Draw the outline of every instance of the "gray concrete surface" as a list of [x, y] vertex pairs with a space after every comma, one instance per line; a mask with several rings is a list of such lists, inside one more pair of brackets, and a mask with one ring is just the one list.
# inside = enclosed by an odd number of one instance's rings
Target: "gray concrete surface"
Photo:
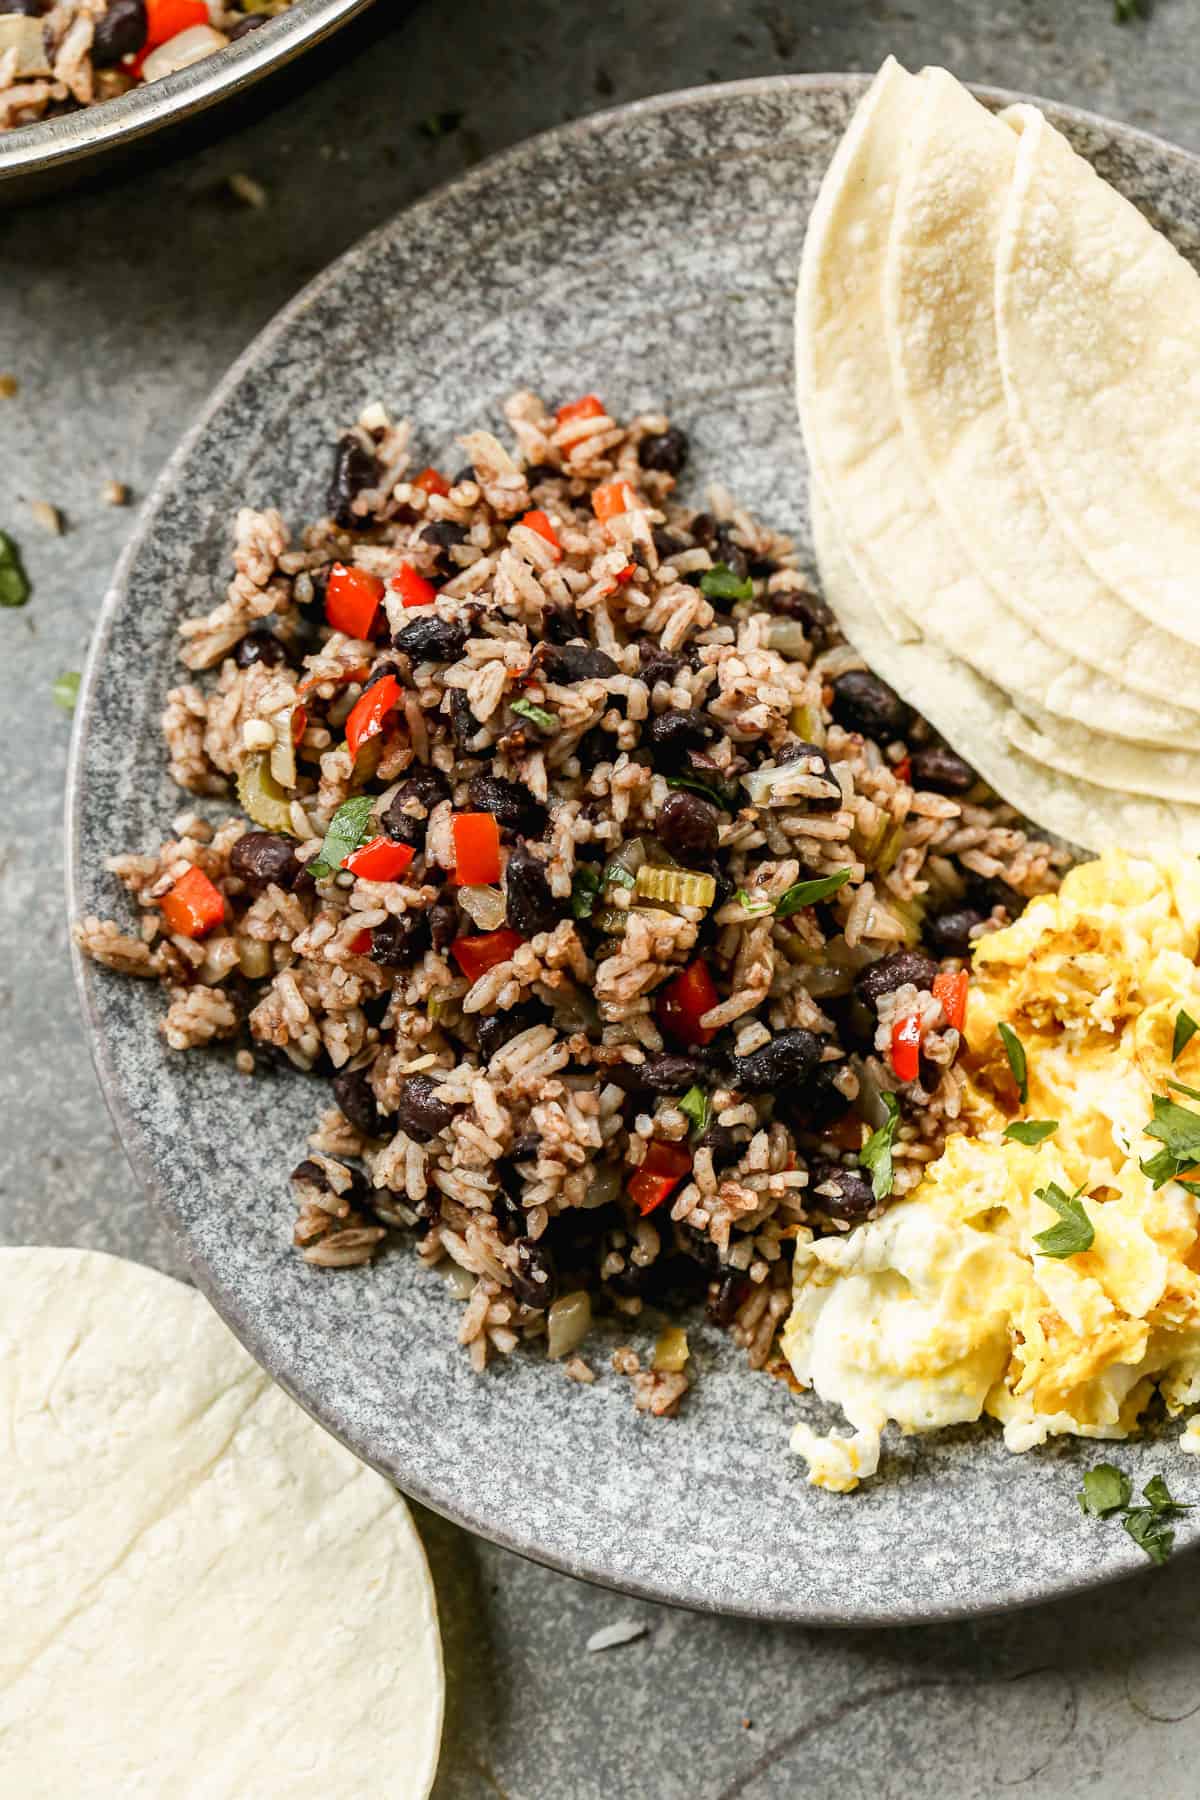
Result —
[[[5, 730], [0, 799], [0, 1240], [103, 1246], [175, 1270], [177, 1253], [134, 1185], [96, 1089], [70, 988], [61, 887], [61, 794], [69, 725], [49, 697], [55, 674], [80, 665], [96, 606], [132, 516], [101, 504], [101, 483], [115, 476], [143, 493], [209, 386], [277, 305], [354, 237], [479, 156], [573, 115], [663, 89], [774, 71], [873, 67], [891, 49], [913, 64], [940, 59], [964, 77], [1020, 87], [1112, 112], [1200, 150], [1200, 0], [1159, 0], [1150, 19], [1117, 27], [1109, 0], [889, 4], [856, 0], [649, 0], [616, 8], [594, 0], [532, 0], [512, 9], [474, 0], [413, 12], [380, 0], [371, 29], [329, 57], [328, 76], [231, 137], [103, 192], [66, 197], [6, 219], [0, 232], [0, 370], [18, 377], [19, 395], [0, 401], [0, 523], [20, 538], [36, 591], [26, 610], [0, 614], [0, 703]], [[1195, 1794], [1200, 1743], [1200, 1565], [1192, 1558], [1101, 1595], [973, 1625], [850, 1635], [771, 1630], [643, 1606], [526, 1565], [423, 1514], [444, 1622], [451, 1693], [438, 1800], [726, 1800], [791, 1795], [968, 1800], [1012, 1789], [1037, 1797]], [[640, 1642], [596, 1656], [583, 1647], [597, 1626], [629, 1617], [648, 1627]], [[270, 196], [264, 213], [230, 204], [222, 184], [234, 171], [252, 172]], [[69, 528], [61, 539], [39, 533], [26, 504], [39, 497], [61, 506]], [[431, 140], [417, 129], [432, 112], [462, 113], [461, 126]]]

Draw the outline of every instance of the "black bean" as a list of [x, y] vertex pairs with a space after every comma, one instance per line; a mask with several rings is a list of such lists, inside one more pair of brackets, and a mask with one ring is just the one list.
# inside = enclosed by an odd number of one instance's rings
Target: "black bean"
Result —
[[476, 1037], [480, 1056], [486, 1063], [505, 1044], [535, 1021], [526, 1017], [524, 1008], [514, 1008], [485, 1015], [476, 1015]]
[[733, 1322], [740, 1307], [751, 1291], [751, 1284], [747, 1276], [735, 1270], [725, 1269], [719, 1277], [715, 1292], [706, 1305], [706, 1316], [713, 1324], [727, 1329]]
[[385, 660], [374, 667], [363, 687], [364, 692], [373, 685], [389, 676], [395, 679], [402, 684], [405, 680], [405, 674], [398, 664], [389, 660]]
[[717, 522], [713, 515], [702, 510], [694, 516], [690, 524], [689, 530], [695, 542], [704, 547], [711, 547], [715, 540], [718, 528]]
[[419, 1142], [427, 1141], [451, 1123], [453, 1116], [452, 1109], [439, 1098], [437, 1084], [424, 1074], [408, 1076], [399, 1086], [395, 1110], [396, 1119], [409, 1137]]
[[[292, 1181], [311, 1185], [323, 1192], [335, 1192], [334, 1187], [323, 1167], [312, 1159], [304, 1159], [291, 1172]], [[355, 1207], [369, 1204], [370, 1189], [362, 1172], [345, 1164], [337, 1164], [351, 1180], [348, 1187], [342, 1186], [339, 1197]]]
[[[105, 12], [95, 23], [91, 48], [92, 64], [101, 68], [114, 66], [123, 56], [135, 54], [144, 47], [148, 33], [147, 11], [143, 0], [111, 0]], [[13, 6], [6, 1], [4, 9], [38, 17], [42, 9], [39, 0]]]
[[681, 1094], [704, 1081], [707, 1071], [703, 1060], [697, 1056], [665, 1052], [647, 1058], [642, 1065], [624, 1065], [631, 1068], [640, 1088], [658, 1094]]
[[723, 524], [716, 529], [710, 552], [715, 564], [724, 564], [739, 581], [745, 581], [749, 572], [749, 561], [745, 550], [734, 538], [731, 528]]
[[328, 1190], [330, 1184], [323, 1168], [313, 1160], [305, 1158], [291, 1172], [290, 1180], [307, 1183], [318, 1187], [323, 1191]]
[[292, 840], [284, 836], [264, 831], [250, 831], [239, 838], [231, 850], [229, 860], [231, 872], [243, 880], [252, 891], [261, 892], [273, 883], [289, 889], [301, 869]]
[[[439, 802], [450, 799], [449, 782], [438, 768], [421, 766], [413, 769], [380, 816], [380, 826], [393, 840], [404, 843], [415, 849], [423, 847], [427, 832], [428, 816]], [[426, 816], [419, 818], [404, 809], [414, 803], [424, 808]]]
[[450, 694], [450, 714], [452, 734], [457, 745], [475, 755], [494, 755], [494, 747], [486, 747], [480, 750], [471, 750], [472, 742], [481, 729], [481, 724], [472, 713], [465, 693], [460, 688], [453, 688]]
[[973, 908], [964, 906], [951, 909], [926, 919], [922, 928], [925, 940], [938, 957], [954, 956], [963, 957], [971, 951], [971, 930], [983, 923], [984, 914]]
[[821, 1042], [815, 1034], [801, 1027], [778, 1032], [769, 1042], [747, 1056], [733, 1058], [731, 1085], [743, 1092], [754, 1094], [780, 1090], [786, 1085], [804, 1082], [816, 1066], [821, 1057]]
[[869, 1005], [876, 1008], [881, 997], [910, 983], [919, 989], [930, 989], [937, 972], [937, 965], [926, 953], [918, 949], [903, 949], [894, 952], [863, 969], [855, 979], [856, 994]]
[[426, 661], [448, 663], [458, 659], [467, 641], [468, 631], [463, 623], [431, 615], [408, 623], [392, 636], [393, 647], [407, 654], [414, 664]]
[[505, 872], [506, 918], [508, 926], [526, 938], [553, 931], [560, 919], [560, 906], [551, 891], [543, 862], [520, 842], [510, 854]]
[[851, 1104], [836, 1084], [836, 1078], [845, 1068], [844, 1062], [822, 1062], [801, 1089], [796, 1104], [796, 1111], [803, 1116], [804, 1124], [808, 1129], [820, 1131], [845, 1116]]
[[651, 688], [659, 680], [673, 685], [686, 663], [683, 657], [674, 656], [660, 649], [649, 640], [643, 639], [639, 646], [641, 661], [640, 677]]
[[[877, 1205], [871, 1181], [861, 1170], [822, 1159], [816, 1159], [810, 1164], [808, 1188], [804, 1191], [807, 1205], [828, 1215], [849, 1222], [868, 1218], [876, 1209]], [[833, 1186], [837, 1195], [822, 1194], [814, 1191], [822, 1186]]]
[[639, 462], [642, 468], [666, 473], [677, 477], [688, 458], [689, 444], [686, 433], [678, 426], [671, 426], [661, 434], [652, 434], [642, 438], [638, 452]]
[[687, 790], [679, 790], [670, 794], [660, 809], [655, 820], [655, 830], [660, 842], [671, 855], [681, 861], [688, 862], [698, 857], [707, 857], [717, 849], [721, 814], [717, 807], [699, 795]]
[[541, 656], [541, 670], [549, 681], [559, 684], [567, 684], [590, 679], [606, 679], [618, 673], [616, 662], [603, 651], [583, 643], [570, 642], [564, 645], [544, 645]]
[[559, 606], [546, 607], [542, 620], [542, 634], [545, 641], [557, 645], [564, 645], [584, 635], [584, 627], [573, 606], [568, 603]]
[[272, 15], [261, 13], [247, 15], [235, 23], [228, 29], [227, 34], [231, 41], [237, 41], [268, 23]]
[[768, 605], [773, 615], [794, 619], [802, 624], [805, 634], [815, 649], [821, 650], [837, 632], [836, 622], [830, 608], [819, 596], [805, 589], [786, 589], [768, 595]]
[[378, 1137], [384, 1129], [381, 1121], [376, 1097], [370, 1082], [368, 1069], [340, 1071], [333, 1079], [332, 1087], [336, 1104], [351, 1125], [368, 1137]]
[[696, 1149], [707, 1149], [712, 1155], [714, 1168], [720, 1169], [737, 1161], [745, 1146], [746, 1139], [739, 1137], [734, 1128], [711, 1121], [696, 1142]]
[[473, 777], [469, 783], [468, 796], [471, 810], [491, 812], [503, 828], [535, 838], [541, 835], [545, 825], [545, 811], [525, 787], [499, 776], [481, 774]]
[[429, 913], [432, 945], [437, 952], [446, 949], [458, 934], [458, 917], [456, 908], [452, 904], [438, 903], [432, 907]]
[[524, 472], [527, 485], [532, 488], [546, 481], [565, 478], [563, 468], [547, 463], [539, 463], [527, 467]]
[[975, 785], [977, 778], [974, 770], [956, 753], [945, 745], [933, 744], [914, 751], [911, 758], [912, 783], [915, 788], [931, 790], [945, 795], [964, 794]]
[[285, 646], [274, 634], [266, 630], [255, 630], [248, 633], [238, 642], [233, 653], [235, 664], [242, 669], [261, 662], [265, 667], [276, 667], [287, 663], [289, 659]]
[[553, 1260], [549, 1249], [527, 1237], [521, 1237], [516, 1242], [518, 1269], [509, 1271], [510, 1284], [517, 1299], [530, 1309], [543, 1310], [551, 1304], [557, 1293], [557, 1279]]
[[469, 534], [467, 528], [451, 520], [437, 520], [425, 526], [419, 535], [423, 541], [439, 547], [439, 554], [435, 560], [436, 571], [445, 582], [461, 572], [461, 565], [449, 553], [451, 548], [467, 541]]
[[835, 720], [846, 730], [885, 741], [903, 736], [912, 716], [910, 710], [890, 686], [867, 670], [853, 670], [836, 677], [832, 684], [833, 694], [830, 711]]
[[338, 440], [335, 452], [334, 466], [325, 503], [336, 524], [344, 528], [361, 528], [368, 522], [352, 510], [352, 502], [361, 491], [374, 486], [378, 478], [376, 458], [354, 433], [347, 433]]
[[656, 761], [667, 767], [676, 767], [682, 762], [688, 750], [712, 741], [716, 734], [711, 724], [699, 713], [672, 709], [654, 716], [644, 730], [644, 739]]
[[501, 1240], [506, 1243], [526, 1234], [528, 1222], [520, 1203], [524, 1182], [510, 1158], [501, 1158], [494, 1164], [498, 1185], [491, 1198], [491, 1208]]
[[476, 469], [471, 465], [467, 465], [460, 468], [451, 479], [451, 485], [456, 486], [465, 482], [477, 482]]
[[766, 579], [778, 571], [779, 565], [773, 558], [765, 557], [751, 557], [749, 563], [749, 575], [755, 579]]
[[837, 811], [843, 803], [841, 788], [825, 750], [815, 744], [807, 742], [799, 742], [785, 747], [775, 758], [777, 766], [803, 761], [807, 764], [807, 772], [821, 784], [822, 791], [815, 795], [805, 795], [801, 803], [807, 811]]
[[663, 563], [670, 563], [673, 557], [684, 551], [688, 546], [683, 538], [661, 526], [653, 526], [652, 531], [652, 538], [656, 552]]
[[429, 916], [423, 912], [407, 912], [401, 915], [390, 915], [372, 930], [371, 960], [384, 967], [403, 967], [418, 961], [430, 943]]
[[981, 877], [972, 874], [969, 878], [969, 899], [984, 908], [989, 915], [997, 905], [1005, 908], [1011, 919], [1017, 919], [1027, 906], [1027, 899], [1001, 877]]

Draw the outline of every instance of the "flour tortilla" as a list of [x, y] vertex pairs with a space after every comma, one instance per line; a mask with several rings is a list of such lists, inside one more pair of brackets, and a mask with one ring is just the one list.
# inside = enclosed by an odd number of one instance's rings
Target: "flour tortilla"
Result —
[[145, 1268], [92, 1252], [0, 1248], [0, 1411], [5, 1431], [0, 1539], [0, 1792], [26, 1800], [306, 1800], [418, 1800], [432, 1786], [441, 1727], [443, 1680], [434, 1596], [422, 1549], [402, 1498], [306, 1416], [250, 1359], [199, 1294]]
[[1007, 400], [1029, 458], [1057, 518], [1095, 572], [1147, 620], [1200, 645], [1200, 276], [1128, 201], [1103, 181], [1036, 109], [1020, 105], [1004, 117], [1021, 135], [998, 254], [996, 308]]
[[891, 366], [882, 319], [883, 273], [900, 166], [925, 86], [889, 59], [861, 102], [824, 179], [807, 231], [798, 286], [796, 326], [797, 395], [809, 464], [835, 513], [846, 556], [872, 607], [898, 641], [913, 640], [912, 627], [1018, 699], [1030, 696], [1047, 714], [1089, 726], [1102, 717], [1106, 732], [1136, 741], [1200, 748], [1200, 721], [1193, 712], [1130, 692], [1045, 642], [997, 602], [944, 523], [904, 436], [892, 391]]
[[931, 69], [921, 76], [924, 97], [915, 120], [892, 221], [884, 285], [884, 310], [896, 398], [908, 441], [961, 550], [992, 589], [993, 603], [1016, 613], [1035, 634], [1136, 692], [1171, 703], [1192, 695], [1200, 706], [1200, 654], [1190, 645], [1154, 627], [1097, 577], [1051, 514], [1011, 421], [1001, 372], [995, 313], [997, 249], [1019, 146], [1014, 132], [990, 114], [944, 69]]
[[1011, 710], [1003, 692], [931, 642], [907, 645], [892, 637], [857, 580], [838, 535], [835, 517], [823, 493], [814, 485], [810, 495], [815, 548], [824, 594], [853, 645], [974, 767], [988, 784], [1027, 818], [1076, 847], [1091, 850], [1132, 843], [1170, 843], [1200, 854], [1200, 808], [1116, 794], [1098, 785], [1047, 768], [1007, 742], [1001, 724]]

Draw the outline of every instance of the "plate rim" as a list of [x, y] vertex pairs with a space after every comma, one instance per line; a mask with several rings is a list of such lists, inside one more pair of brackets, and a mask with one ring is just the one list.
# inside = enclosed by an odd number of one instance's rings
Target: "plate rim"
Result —
[[[71, 734], [64, 797], [64, 875], [70, 961], [87, 1043], [103, 1098], [128, 1163], [172, 1233], [192, 1280], [242, 1345], [308, 1416], [412, 1500], [471, 1534], [536, 1564], [632, 1598], [695, 1612], [767, 1623], [850, 1630], [948, 1623], [1015, 1612], [1136, 1579], [1145, 1568], [1120, 1546], [1092, 1572], [1015, 1586], [1004, 1598], [883, 1609], [880, 1605], [825, 1608], [796, 1603], [720, 1604], [685, 1582], [669, 1590], [651, 1580], [617, 1579], [587, 1558], [543, 1548], [497, 1521], [447, 1501], [367, 1454], [323, 1407], [299, 1390], [291, 1375], [273, 1368], [262, 1337], [236, 1298], [218, 1287], [184, 1227], [117, 1077], [95, 1000], [96, 967], [80, 950], [72, 928], [84, 911], [81, 800], [85, 757], [106, 653], [131, 573], [198, 441], [245, 376], [322, 294], [348, 259], [362, 257], [402, 219], [413, 222], [502, 173], [513, 173], [547, 146], [565, 144], [633, 118], [645, 118], [700, 104], [761, 95], [863, 93], [873, 77], [860, 71], [816, 72], [704, 84], [653, 95], [573, 119], [507, 146], [401, 208], [339, 253], [270, 317], [214, 385], [147, 492], [103, 595], [91, 635]], [[1200, 190], [1200, 156], [1157, 134], [1081, 107], [987, 84], [963, 83], [976, 98], [994, 108], [1020, 103], [1032, 104], [1051, 115], [1186, 165]], [[1178, 1544], [1177, 1556], [1200, 1547], [1200, 1518], [1193, 1541]]]

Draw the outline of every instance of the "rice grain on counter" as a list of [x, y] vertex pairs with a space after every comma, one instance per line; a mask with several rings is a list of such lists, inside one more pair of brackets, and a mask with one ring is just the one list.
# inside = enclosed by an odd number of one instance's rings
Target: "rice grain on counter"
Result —
[[[212, 610], [180, 627], [187, 678], [169, 694], [162, 724], [174, 779], [197, 795], [238, 794], [243, 812], [214, 827], [187, 813], [158, 852], [117, 856], [111, 866], [140, 909], [140, 932], [89, 917], [76, 930], [85, 951], [120, 972], [159, 978], [170, 1000], [161, 1028], [173, 1049], [230, 1040], [238, 1054], [329, 1074], [334, 1100], [294, 1172], [297, 1252], [318, 1268], [354, 1267], [402, 1236], [463, 1302], [457, 1335], [475, 1368], [538, 1337], [577, 1383], [593, 1374], [579, 1351], [601, 1315], [619, 1322], [694, 1299], [764, 1368], [789, 1305], [792, 1245], [799, 1227], [841, 1232], [882, 1205], [857, 1157], [895, 1090], [894, 1192], [907, 1193], [960, 1121], [953, 975], [974, 940], [1017, 915], [1030, 895], [1055, 889], [1066, 854], [1036, 839], [861, 662], [800, 569], [792, 545], [716, 491], [706, 511], [674, 498], [688, 441], [662, 414], [618, 423], [594, 394], [551, 411], [527, 392], [506, 406], [514, 452], [480, 429], [459, 440], [468, 463], [450, 475], [424, 463], [378, 405], [337, 441], [327, 515], [293, 540], [279, 512], [241, 509], [234, 526], [233, 579]], [[673, 1414], [688, 1385], [686, 1354], [645, 1359], [627, 1346], [613, 1360], [650, 1414]]]

